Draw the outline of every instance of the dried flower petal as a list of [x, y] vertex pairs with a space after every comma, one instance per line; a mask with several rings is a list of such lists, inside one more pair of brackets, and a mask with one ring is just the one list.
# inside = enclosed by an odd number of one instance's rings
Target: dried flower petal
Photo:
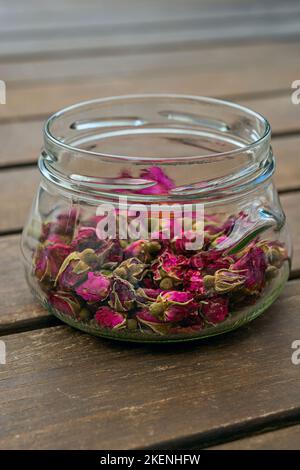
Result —
[[54, 281], [58, 273], [60, 268], [64, 261], [68, 256], [70, 252], [70, 247], [67, 245], [59, 243], [54, 243], [56, 244], [43, 246], [42, 244], [37, 251], [35, 259], [35, 274], [41, 282], [45, 280]]
[[131, 283], [126, 280], [119, 278], [115, 278], [113, 282], [112, 287], [110, 295], [109, 305], [115, 310], [119, 312], [125, 312], [130, 310], [134, 307], [136, 298], [135, 290]]
[[54, 308], [59, 312], [70, 316], [76, 318], [79, 313], [81, 309], [81, 305], [78, 299], [74, 296], [68, 292], [59, 291], [57, 292], [53, 292], [49, 294], [49, 302], [53, 308]]
[[175, 291], [170, 291], [168, 292], [164, 292], [159, 295], [155, 302], [152, 303], [149, 308], [151, 314], [167, 321], [175, 322], [180, 321], [184, 318], [190, 315], [194, 315], [197, 310], [198, 306], [193, 300], [193, 294], [189, 292]]
[[101, 274], [92, 272], [88, 272], [88, 279], [76, 288], [76, 293], [80, 296], [85, 300], [92, 303], [104, 300], [108, 296], [110, 285], [110, 280], [105, 276]]
[[61, 266], [55, 280], [55, 283], [58, 283], [61, 288], [66, 289], [72, 289], [80, 283], [84, 282], [87, 276], [88, 271], [97, 266], [98, 260], [97, 256], [95, 254], [94, 250], [88, 248], [81, 252], [74, 252], [70, 253], [68, 257], [64, 261]]
[[131, 284], [136, 285], [141, 281], [145, 273], [146, 265], [141, 261], [137, 258], [129, 258], [121, 263], [114, 271], [114, 275], [118, 277], [126, 280], [130, 282]]
[[103, 306], [98, 309], [95, 315], [95, 319], [98, 325], [103, 328], [116, 329], [118, 329], [124, 327], [126, 322], [126, 319], [121, 313], [117, 312], [106, 306]]
[[265, 281], [265, 272], [267, 267], [266, 256], [262, 248], [255, 246], [248, 250], [240, 259], [230, 266], [230, 269], [234, 271], [238, 271], [246, 277], [245, 286], [250, 292], [254, 293], [260, 291], [264, 285]]
[[120, 240], [114, 239], [116, 240], [103, 240], [99, 248], [94, 252], [98, 256], [98, 260], [99, 264], [102, 268], [113, 269], [119, 264], [123, 261], [124, 257], [123, 249], [121, 245]]
[[246, 280], [246, 276], [241, 274], [239, 271], [234, 271], [230, 269], [221, 269], [216, 271], [214, 276], [215, 280], [215, 288], [216, 292], [221, 293], [227, 293], [231, 291], [235, 290], [243, 286]]
[[98, 248], [102, 241], [98, 239], [96, 232], [96, 229], [93, 227], [81, 227], [78, 232], [77, 236], [72, 240], [71, 246], [72, 250], [77, 251], [81, 251], [87, 248], [91, 248], [94, 249]]
[[229, 311], [228, 306], [228, 298], [223, 296], [216, 296], [212, 298], [202, 302], [202, 312], [207, 320], [209, 322], [215, 324], [219, 323], [225, 320], [228, 315]]
[[204, 281], [201, 272], [195, 269], [188, 269], [185, 274], [184, 277], [184, 287], [186, 290], [198, 295], [204, 295], [206, 290], [205, 287]]
[[139, 323], [143, 325], [145, 325], [151, 329], [151, 330], [160, 335], [165, 335], [169, 333], [170, 329], [170, 324], [162, 321], [158, 319], [158, 318], [154, 316], [146, 309], [140, 311], [138, 311], [136, 317]]

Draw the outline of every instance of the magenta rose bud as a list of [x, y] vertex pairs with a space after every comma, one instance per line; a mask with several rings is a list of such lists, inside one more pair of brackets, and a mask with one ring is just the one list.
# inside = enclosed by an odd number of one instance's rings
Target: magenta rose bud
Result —
[[55, 293], [54, 292], [49, 294], [49, 302], [53, 308], [62, 313], [75, 318], [81, 310], [81, 305], [78, 299], [71, 294], [67, 292], [59, 291]]
[[242, 275], [246, 277], [244, 287], [249, 290], [250, 293], [260, 292], [264, 285], [265, 281], [265, 273], [267, 266], [266, 256], [262, 248], [254, 246], [245, 253], [240, 259], [230, 266], [230, 270], [237, 271]]
[[109, 305], [115, 310], [119, 312], [125, 312], [130, 310], [134, 307], [136, 299], [136, 295], [134, 287], [126, 280], [120, 278], [116, 278], [113, 282], [111, 290], [110, 295]]
[[108, 295], [110, 287], [110, 279], [102, 274], [98, 274], [93, 272], [88, 272], [88, 277], [86, 281], [79, 285], [76, 289], [76, 293], [85, 300], [89, 302], [93, 303], [104, 300]]
[[81, 251], [85, 249], [85, 248], [89, 248], [96, 249], [101, 244], [101, 240], [99, 240], [96, 233], [96, 229], [93, 227], [81, 227], [78, 232], [77, 236], [72, 240], [71, 246], [72, 250], [77, 251]]
[[184, 276], [184, 288], [188, 291], [192, 292], [197, 295], [203, 295], [205, 292], [205, 287], [203, 277], [200, 271], [194, 269], [190, 269], [188, 270], [187, 270]]
[[54, 281], [64, 260], [67, 258], [70, 252], [70, 248], [68, 245], [57, 243], [52, 245], [40, 246], [37, 252], [35, 260], [35, 273], [37, 277], [40, 281], [47, 280]]
[[95, 315], [95, 319], [98, 325], [103, 328], [116, 329], [125, 326], [125, 319], [121, 313], [117, 312], [106, 306], [103, 306], [98, 309]]
[[202, 302], [202, 312], [205, 317], [209, 322], [214, 324], [219, 323], [225, 320], [228, 315], [229, 311], [228, 306], [228, 297], [215, 296], [215, 297]]

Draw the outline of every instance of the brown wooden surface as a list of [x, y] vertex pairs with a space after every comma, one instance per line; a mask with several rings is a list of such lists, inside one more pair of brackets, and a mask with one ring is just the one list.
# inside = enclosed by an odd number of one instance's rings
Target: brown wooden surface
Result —
[[[300, 396], [300, 368], [291, 363], [291, 342], [300, 338], [300, 161], [300, 107], [291, 103], [291, 82], [300, 78], [300, 9], [299, 2], [228, 0], [139, 0], [85, 1], [57, 0], [43, 3], [39, 0], [0, 0], [0, 79], [7, 81], [7, 105], [0, 105], [0, 335], [4, 335], [8, 354], [8, 364], [0, 367], [0, 448], [96, 448], [101, 449], [150, 447], [197, 448], [299, 448]], [[35, 164], [42, 142], [42, 122], [51, 113], [64, 106], [81, 100], [116, 94], [139, 92], [173, 92], [227, 97], [261, 112], [270, 120], [273, 130], [273, 148], [277, 158], [276, 180], [294, 240], [294, 257], [291, 279], [279, 300], [259, 319], [234, 333], [197, 344], [172, 347], [147, 347], [114, 343], [93, 338], [61, 325], [36, 304], [25, 282], [19, 251], [20, 230], [26, 219], [39, 177]]]
[[291, 364], [291, 344], [300, 328], [300, 318], [297, 304], [300, 300], [300, 280], [291, 281], [280, 299], [265, 315], [240, 330], [204, 343], [185, 344], [177, 347], [150, 347], [102, 341], [61, 326], [6, 336], [9, 362], [2, 370], [0, 382], [0, 401], [6, 405], [1, 409], [0, 448], [100, 448], [175, 447], [181, 442], [188, 446], [196, 443], [201, 447], [215, 439], [220, 439], [253, 428], [265, 427], [272, 422], [285, 421], [299, 414], [299, 391], [300, 381], [299, 368]]
[[210, 447], [210, 450], [299, 450], [300, 444], [300, 425], [295, 425], [293, 426], [286, 427], [272, 431], [267, 431], [263, 433], [242, 439], [238, 439], [234, 441]]

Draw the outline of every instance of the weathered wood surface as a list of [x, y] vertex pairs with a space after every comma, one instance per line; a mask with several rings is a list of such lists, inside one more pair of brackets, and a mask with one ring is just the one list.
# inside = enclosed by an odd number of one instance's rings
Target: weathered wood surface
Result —
[[171, 447], [180, 448], [191, 445], [202, 447], [215, 440], [247, 430], [264, 428], [272, 422], [288, 420], [300, 413], [300, 381], [299, 368], [291, 363], [291, 343], [297, 338], [300, 327], [299, 303], [300, 299], [300, 281], [290, 281], [280, 300], [263, 316], [240, 330], [207, 342], [168, 347], [151, 347], [119, 344], [90, 337], [62, 326], [5, 336], [8, 354], [8, 364], [1, 368], [0, 385], [1, 420], [0, 435], [0, 448], [104, 448]]
[[[6, 341], [8, 364], [0, 367], [0, 448], [90, 448], [101, 449], [149, 447], [176, 448], [300, 448], [299, 426], [287, 426], [300, 420], [300, 384], [299, 367], [291, 363], [291, 342], [300, 338], [299, 304], [300, 300], [300, 172], [299, 155], [300, 133], [300, 106], [293, 105], [291, 99], [291, 82], [299, 78], [300, 22], [300, 2], [261, 1], [209, 0], [171, 0], [163, 0], [99, 1], [87, 0], [83, 11], [81, 1], [53, 0], [40, 9], [40, 1], [0, 0], [0, 79], [7, 81], [7, 104], [0, 107], [0, 294], [0, 333]], [[270, 120], [273, 130], [273, 148], [277, 158], [276, 181], [293, 236], [294, 250], [292, 277], [280, 298], [261, 318], [237, 331], [210, 341], [175, 347], [152, 347], [118, 344], [89, 337], [55, 321], [34, 301], [25, 282], [19, 249], [20, 231], [25, 221], [39, 177], [35, 164], [42, 141], [41, 130], [43, 120], [57, 109], [81, 100], [116, 94], [145, 92], [171, 92], [229, 97], [262, 113]]]
[[272, 431], [267, 431], [263, 433], [240, 439], [215, 446], [210, 447], [211, 450], [299, 450], [300, 446], [300, 425], [293, 425]]

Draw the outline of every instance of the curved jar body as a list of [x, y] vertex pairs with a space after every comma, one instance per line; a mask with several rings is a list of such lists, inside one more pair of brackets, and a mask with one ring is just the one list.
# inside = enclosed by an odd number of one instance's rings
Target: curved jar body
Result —
[[270, 144], [270, 127], [266, 120], [257, 113], [229, 102], [197, 97], [165, 95], [150, 95], [112, 98], [83, 103], [66, 109], [52, 116], [45, 125], [44, 146], [39, 162], [41, 181], [22, 239], [22, 248], [27, 279], [33, 293], [49, 311], [68, 324], [96, 335], [131, 341], [179, 341], [211, 336], [233, 329], [253, 319], [261, 313], [276, 299], [289, 275], [291, 248], [284, 215], [272, 179], [274, 160]]

